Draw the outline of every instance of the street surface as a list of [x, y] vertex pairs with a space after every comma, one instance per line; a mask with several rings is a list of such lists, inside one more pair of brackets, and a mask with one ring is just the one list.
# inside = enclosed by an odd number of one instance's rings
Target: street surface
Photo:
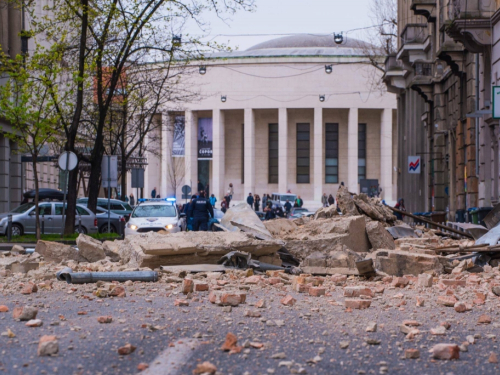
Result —
[[[484, 304], [474, 304], [472, 311], [457, 313], [454, 308], [435, 304], [438, 297], [446, 294], [436, 277], [432, 288], [424, 288], [416, 286], [416, 278], [410, 278], [410, 285], [405, 288], [394, 288], [388, 281], [367, 282], [354, 277], [342, 285], [334, 286], [329, 277], [325, 278], [326, 296], [316, 297], [292, 291], [292, 285], [269, 285], [267, 276], [254, 284], [246, 284], [244, 278], [224, 275], [230, 283], [222, 287], [214, 280], [208, 280], [211, 289], [247, 291], [246, 302], [230, 309], [212, 303], [208, 300], [209, 292], [193, 292], [188, 298], [189, 306], [173, 306], [176, 299], [184, 300], [179, 279], [164, 276], [158, 283], [137, 283], [125, 286], [126, 297], [97, 298], [92, 294], [97, 288], [96, 284], [73, 285], [54, 280], [52, 291], [40, 287], [36, 293], [25, 295], [19, 293], [24, 284], [20, 281], [1, 284], [5, 279], [0, 279], [0, 305], [7, 305], [9, 312], [0, 312], [0, 373], [11, 374], [135, 374], [147, 364], [146, 374], [192, 374], [197, 365], [205, 361], [212, 363], [220, 374], [386, 374], [498, 374], [500, 370], [494, 354], [499, 355], [497, 340], [500, 324], [499, 298], [489, 292]], [[385, 287], [384, 293], [376, 293], [368, 310], [351, 310], [343, 306], [343, 288], [354, 285], [365, 285], [373, 289]], [[465, 346], [467, 352], [460, 351], [460, 360], [433, 360], [429, 350], [437, 343], [452, 343], [461, 345], [468, 340], [475, 343]], [[498, 272], [487, 274], [479, 274], [480, 284], [448, 288], [459, 299], [468, 303], [476, 299], [476, 292], [486, 288], [483, 278], [499, 279]], [[42, 327], [27, 327], [24, 322], [13, 320], [12, 313], [15, 306], [36, 306]], [[42, 335], [56, 335], [60, 349], [56, 356], [42, 357], [37, 355], [38, 342]], [[236, 334], [241, 351], [232, 355], [220, 349], [228, 333]], [[408, 340], [399, 328], [404, 320], [415, 320], [421, 324], [413, 340]], [[138, 348], [130, 355], [118, 355], [118, 349], [129, 343]], [[444, 322], [448, 322], [450, 326], [443, 335], [434, 335], [429, 332]], [[404, 359], [405, 349], [419, 349], [421, 359]], [[294, 306], [284, 306], [279, 301], [287, 295], [293, 296], [297, 301]], [[485, 314], [491, 318], [491, 324], [478, 324], [479, 317]], [[96, 320], [101, 316], [112, 316], [112, 323], [102, 324]], [[377, 322], [377, 332], [365, 332], [370, 322]], [[416, 307], [416, 296], [425, 299], [424, 307]], [[267, 306], [259, 309], [252, 305], [263, 299]], [[16, 337], [10, 338], [5, 334], [9, 328]], [[245, 316], [246, 311], [256, 317]]]

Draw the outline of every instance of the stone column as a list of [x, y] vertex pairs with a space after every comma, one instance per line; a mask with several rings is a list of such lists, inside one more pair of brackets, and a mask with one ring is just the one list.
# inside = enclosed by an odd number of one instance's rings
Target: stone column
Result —
[[380, 152], [381, 157], [380, 164], [380, 185], [382, 189], [382, 196], [387, 202], [392, 200], [392, 123], [392, 109], [383, 109], [381, 114], [380, 133], [381, 131]]
[[[165, 181], [166, 193], [166, 197], [171, 197], [176, 196], [178, 202], [182, 200], [181, 196], [177, 196], [176, 190], [181, 186], [184, 185], [184, 178], [180, 178], [184, 172], [179, 166], [179, 158], [172, 157], [175, 116], [167, 113], [163, 117], [162, 142], [163, 146], [162, 150], [162, 174], [165, 169], [166, 176], [162, 177], [162, 181]], [[177, 183], [172, 183], [174, 178]], [[174, 185], [179, 185], [175, 187]]]
[[185, 113], [185, 184], [191, 186], [192, 194], [196, 193], [197, 189], [198, 173], [197, 141], [197, 134], [198, 128], [197, 123], [198, 118], [197, 114], [187, 110]]
[[[170, 164], [172, 160], [171, 154], [168, 153], [172, 151], [171, 150], [168, 145], [168, 131], [171, 120], [170, 116], [166, 113], [162, 113], [159, 117], [159, 121], [161, 124], [159, 129], [161, 142], [160, 161], [161, 174], [160, 177], [160, 188], [159, 186], [161, 197], [167, 198], [174, 195], [169, 188], [168, 169]], [[126, 192], [129, 194], [131, 192]]]
[[244, 176], [244, 182], [245, 190], [243, 193], [243, 197], [245, 202], [249, 192], [255, 193], [255, 121], [254, 110], [251, 108], [245, 108], [244, 111], [244, 169], [245, 167]]
[[278, 121], [279, 127], [278, 131], [279, 139], [279, 148], [278, 155], [279, 164], [278, 168], [279, 178], [279, 193], [286, 193], [288, 190], [288, 148], [288, 123], [287, 108], [279, 108], [278, 113]]
[[323, 194], [323, 187], [325, 172], [325, 144], [323, 120], [323, 108], [314, 108], [314, 148], [313, 152], [314, 168], [314, 175], [313, 179], [314, 185], [314, 200], [321, 203], [321, 198]]
[[213, 109], [213, 166], [211, 190], [219, 202], [223, 199], [224, 195], [225, 179], [224, 180], [225, 170], [225, 129], [224, 112], [219, 109]]
[[356, 108], [349, 109], [348, 124], [348, 162], [347, 160], [348, 176], [347, 187], [351, 193], [358, 193], [358, 109]]

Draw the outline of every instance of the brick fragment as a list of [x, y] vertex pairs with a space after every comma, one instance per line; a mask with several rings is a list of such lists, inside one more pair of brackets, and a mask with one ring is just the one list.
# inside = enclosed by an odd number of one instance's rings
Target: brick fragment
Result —
[[16, 320], [24, 321], [28, 321], [36, 318], [38, 312], [38, 308], [27, 306], [23, 306], [25, 307], [18, 307], [14, 308], [13, 313], [13, 318]]
[[121, 355], [128, 355], [132, 353], [136, 350], [136, 349], [137, 348], [129, 343], [124, 346], [119, 348], [118, 350], [118, 354]]
[[0, 312], [9, 312], [9, 308], [5, 305], [0, 305]]
[[207, 291], [209, 290], [209, 284], [207, 283], [198, 282], [194, 284], [194, 290], [198, 292]]
[[409, 284], [409, 280], [407, 278], [403, 277], [394, 277], [392, 281], [391, 285], [395, 287], [399, 287], [403, 288]]
[[405, 352], [405, 358], [408, 359], [416, 359], [420, 358], [420, 351], [417, 349], [406, 349]]
[[365, 296], [373, 297], [374, 295], [373, 291], [370, 288], [361, 286], [356, 286], [352, 287], [346, 287], [344, 290], [344, 297], [360, 297], [364, 295]]
[[56, 336], [50, 335], [45, 335], [40, 338], [37, 352], [38, 356], [51, 356], [57, 354], [59, 349], [58, 344], [58, 342]]
[[357, 309], [364, 309], [369, 308], [371, 304], [371, 300], [369, 299], [346, 299], [345, 302], [345, 306], [346, 308]]
[[425, 273], [423, 273], [418, 276], [418, 286], [423, 287], [432, 287], [433, 283], [433, 279], [432, 275]]
[[443, 344], [438, 344], [433, 347], [431, 351], [434, 359], [444, 360], [448, 360], [459, 359], [459, 353], [460, 351], [458, 345], [454, 344], [441, 343]]
[[326, 288], [322, 287], [312, 287], [310, 288], [309, 289], [309, 294], [312, 296], [317, 297], [322, 296], [326, 294]]
[[194, 280], [186, 278], [185, 278], [182, 283], [181, 289], [183, 294], [187, 294], [186, 295], [193, 292], [194, 288]]
[[480, 316], [478, 320], [478, 324], [490, 324], [492, 320], [490, 316], [484, 314]]
[[109, 296], [116, 297], [126, 297], [126, 291], [124, 287], [119, 285], [117, 285], [110, 291]]
[[99, 316], [97, 319], [98, 322], [102, 324], [108, 324], [112, 322], [112, 316]]
[[437, 302], [438, 304], [449, 307], [454, 307], [455, 304], [458, 300], [453, 296], [439, 296]]
[[281, 303], [282, 304], [286, 306], [293, 306], [296, 302], [296, 301], [291, 295], [287, 295], [280, 301]]

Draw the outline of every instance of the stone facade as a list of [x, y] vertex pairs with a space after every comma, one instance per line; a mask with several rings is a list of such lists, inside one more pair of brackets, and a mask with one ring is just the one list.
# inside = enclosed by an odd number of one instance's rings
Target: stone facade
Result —
[[[460, 218], [467, 209], [474, 207], [488, 207], [498, 202], [500, 193], [499, 186], [498, 120], [492, 118], [492, 86], [497, 84], [495, 47], [500, 35], [495, 25], [500, 16], [497, 10], [499, 2], [484, 0], [471, 1], [457, 0], [419, 0], [407, 1], [399, 0], [398, 5], [398, 23], [399, 33], [398, 54], [387, 59], [384, 79], [390, 91], [398, 94], [398, 155], [398, 195], [406, 198], [406, 208], [410, 211], [431, 211], [448, 212], [447, 219], [453, 221]], [[408, 155], [421, 156], [421, 175], [408, 174]]]
[[[200, 174], [197, 156], [197, 124], [199, 118], [213, 118], [213, 159], [208, 164], [208, 184], [220, 203], [230, 183], [234, 184], [235, 201], [243, 201], [250, 192], [258, 194], [285, 193], [289, 190], [303, 198], [307, 207], [316, 207], [321, 204], [321, 196], [325, 193], [334, 195], [342, 181], [354, 192], [359, 191], [358, 176], [358, 124], [366, 124], [366, 179], [378, 179], [382, 191], [381, 196], [389, 202], [396, 201], [396, 177], [397, 151], [394, 147], [397, 143], [396, 99], [394, 94], [370, 91], [369, 78], [378, 72], [369, 65], [361, 50], [352, 39], [347, 44], [336, 45], [326, 37], [294, 37], [275, 39], [244, 51], [216, 54], [206, 61], [206, 74], [195, 73], [190, 78], [191, 84], [200, 89], [200, 101], [184, 104], [184, 111], [163, 114], [163, 123], [170, 124], [174, 115], [185, 114], [185, 150], [183, 180], [174, 193], [168, 174], [157, 174], [156, 170], [166, 170], [172, 161], [169, 155], [173, 136], [171, 127], [165, 126], [165, 143], [160, 160], [152, 158], [160, 163], [153, 168], [149, 165], [146, 170], [147, 177], [145, 191], [149, 193], [155, 185], [161, 196], [181, 196], [180, 187], [185, 184], [190, 185], [195, 193]], [[329, 123], [338, 123], [338, 183], [325, 183], [325, 125]], [[309, 183], [297, 183], [297, 124], [309, 124], [310, 145], [309, 150]], [[279, 132], [278, 182], [269, 182], [269, 124], [276, 124]], [[331, 75], [326, 72], [325, 65], [332, 65]], [[324, 95], [324, 101], [320, 101], [320, 95]]]

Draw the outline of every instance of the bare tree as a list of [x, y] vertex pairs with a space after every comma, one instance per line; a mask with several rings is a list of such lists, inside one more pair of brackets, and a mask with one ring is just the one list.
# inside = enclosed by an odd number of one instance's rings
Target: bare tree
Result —
[[168, 157], [169, 159], [167, 169], [168, 167], [168, 174], [170, 185], [174, 193], [174, 197], [176, 197], [178, 187], [180, 187], [184, 180], [185, 175], [185, 171], [184, 158], [176, 157], [169, 155]]
[[376, 68], [376, 72], [369, 77], [369, 83], [372, 89], [385, 91], [385, 86], [382, 81], [382, 77], [385, 72], [385, 58], [388, 56], [393, 56], [397, 53], [398, 25], [397, 0], [372, 0], [370, 4], [370, 12], [372, 21], [375, 26], [366, 30], [363, 37], [368, 43], [360, 42], [358, 46], [363, 52], [364, 56], [368, 59], [370, 65]]

